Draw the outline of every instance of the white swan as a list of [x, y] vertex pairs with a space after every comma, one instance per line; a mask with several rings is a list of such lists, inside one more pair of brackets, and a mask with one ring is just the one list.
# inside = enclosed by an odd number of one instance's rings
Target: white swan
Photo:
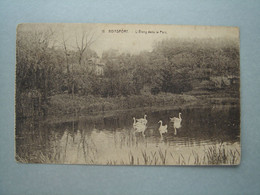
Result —
[[133, 123], [133, 127], [134, 129], [138, 126], [145, 124], [141, 122], [136, 122], [138, 121], [134, 118], [136, 117], [133, 117], [134, 122]]
[[133, 118], [134, 122], [133, 125], [134, 131], [135, 129], [134, 133], [139, 132], [141, 132], [144, 137], [145, 137], [145, 134], [144, 133], [146, 129], [146, 124], [145, 124], [141, 122], [136, 122], [136, 120], [134, 116]]
[[147, 118], [146, 120], [147, 115], [145, 113], [144, 118], [136, 119], [137, 122], [140, 122], [146, 125], [147, 123]]
[[174, 134], [176, 135], [177, 133], [177, 129], [181, 128], [181, 121], [182, 123], [181, 113], [179, 113], [179, 118], [176, 117], [170, 118], [170, 122], [173, 122], [174, 124], [174, 130], [175, 130]]
[[159, 130], [161, 136], [162, 138], [162, 134], [167, 133], [167, 125], [164, 125], [163, 127], [162, 122], [161, 120], [157, 123], [160, 123], [160, 126], [158, 130]]

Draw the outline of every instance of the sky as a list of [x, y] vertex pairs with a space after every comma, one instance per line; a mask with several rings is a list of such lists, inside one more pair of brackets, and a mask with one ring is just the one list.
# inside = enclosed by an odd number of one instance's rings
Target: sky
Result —
[[171, 38], [182, 38], [186, 39], [201, 38], [220, 38], [222, 37], [239, 39], [239, 29], [236, 27], [212, 26], [199, 26], [177, 25], [160, 25], [128, 24], [83, 24], [61, 23], [54, 23], [50, 24], [46, 23], [39, 24], [33, 23], [29, 24], [20, 24], [17, 29], [18, 33], [21, 31], [32, 31], [36, 30], [43, 31], [50, 29], [54, 32], [53, 42], [57, 48], [62, 46], [63, 35], [69, 49], [75, 49], [77, 48], [76, 39], [79, 44], [83, 33], [84, 32], [88, 34], [89, 40], [91, 36], [94, 41], [90, 48], [91, 49], [97, 52], [100, 57], [104, 51], [111, 49], [117, 50], [121, 53], [128, 52], [133, 54], [137, 54], [142, 51], [152, 51], [155, 42]]

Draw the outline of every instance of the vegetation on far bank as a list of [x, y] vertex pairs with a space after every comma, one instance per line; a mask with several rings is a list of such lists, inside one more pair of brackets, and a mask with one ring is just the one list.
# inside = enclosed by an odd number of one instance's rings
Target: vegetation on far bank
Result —
[[125, 97], [121, 96], [121, 97], [106, 98], [90, 96], [76, 96], [72, 99], [71, 95], [66, 94], [56, 95], [50, 98], [47, 110], [48, 110], [48, 115], [52, 116], [55, 115], [59, 115], [74, 114], [81, 115], [103, 113], [103, 112], [124, 110], [131, 109], [144, 109], [149, 107], [162, 108], [174, 108], [176, 109], [194, 106], [225, 105], [238, 105], [239, 103], [237, 96], [232, 98], [228, 96], [224, 97], [219, 94], [214, 96], [214, 99], [208, 95], [195, 95], [181, 94], [161, 93], [156, 95], [136, 95]]
[[159, 107], [172, 106], [191, 105], [197, 103], [197, 99], [193, 96], [187, 95], [165, 94], [151, 95], [135, 95], [127, 97], [122, 97], [106, 98], [90, 96], [80, 97], [76, 96], [72, 100], [70, 95], [65, 94], [61, 95], [58, 95], [51, 97], [50, 104], [48, 105], [49, 115], [56, 114], [76, 113], [81, 114], [90, 114], [94, 113], [101, 112], [130, 109], [150, 107], [155, 107], [153, 106]]
[[[16, 89], [16, 113], [18, 117], [42, 116], [60, 113], [69, 113], [73, 112], [88, 113], [112, 110], [129, 109], [139, 107], [175, 105], [179, 106], [200, 103], [208, 99], [213, 100], [212, 94], [217, 95], [219, 90], [236, 92], [238, 99], [239, 85], [239, 43], [237, 39], [218, 38], [212, 39], [171, 39], [155, 42], [153, 50], [149, 52], [145, 51], [138, 54], [123, 53], [113, 50], [103, 51], [102, 56], [98, 56], [96, 52], [91, 49], [91, 45], [87, 36], [89, 32], [83, 32], [82, 37], [72, 37], [76, 40], [82, 39], [81, 43], [77, 43], [79, 47], [69, 50], [65, 37], [58, 46], [52, 44], [56, 42], [55, 33], [51, 29], [41, 30], [32, 27], [27, 30], [21, 30], [24, 28], [18, 28], [17, 40]], [[92, 58], [98, 59], [104, 64], [102, 74], [97, 75], [90, 62]], [[205, 92], [209, 95], [192, 94], [195, 92]], [[232, 99], [232, 93], [228, 93]], [[230, 97], [226, 96], [222, 100]]]

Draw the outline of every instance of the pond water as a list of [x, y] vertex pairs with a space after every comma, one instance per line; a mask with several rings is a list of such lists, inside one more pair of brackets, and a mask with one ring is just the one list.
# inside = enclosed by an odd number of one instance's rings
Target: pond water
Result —
[[[168, 109], [156, 111], [133, 110], [101, 115], [76, 118], [70, 120], [66, 122], [40, 121], [32, 119], [21, 119], [16, 121], [16, 159], [21, 162], [38, 163], [86, 164], [141, 165], [183, 165], [216, 164], [238, 164], [240, 160], [240, 112], [239, 107], [221, 106], [216, 106], [208, 108], [193, 108], [180, 110]], [[147, 116], [147, 128], [144, 132], [145, 136], [140, 133], [135, 133], [133, 127], [133, 117], [142, 118], [145, 113]], [[175, 136], [173, 125], [170, 121], [169, 117], [177, 117], [180, 111], [182, 114], [182, 125]], [[158, 120], [162, 120], [163, 125], [168, 125], [168, 132], [161, 137], [158, 130], [159, 126]]]

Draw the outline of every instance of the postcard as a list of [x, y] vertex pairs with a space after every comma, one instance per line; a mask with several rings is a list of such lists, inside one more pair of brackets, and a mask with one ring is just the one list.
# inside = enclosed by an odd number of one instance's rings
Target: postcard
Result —
[[15, 106], [16, 117], [15, 138], [15, 159], [19, 163], [81, 164], [110, 165], [239, 165], [241, 157], [240, 130], [240, 48], [239, 31], [238, 27], [207, 26], [123, 24], [24, 23], [17, 26], [16, 50], [16, 83]]

